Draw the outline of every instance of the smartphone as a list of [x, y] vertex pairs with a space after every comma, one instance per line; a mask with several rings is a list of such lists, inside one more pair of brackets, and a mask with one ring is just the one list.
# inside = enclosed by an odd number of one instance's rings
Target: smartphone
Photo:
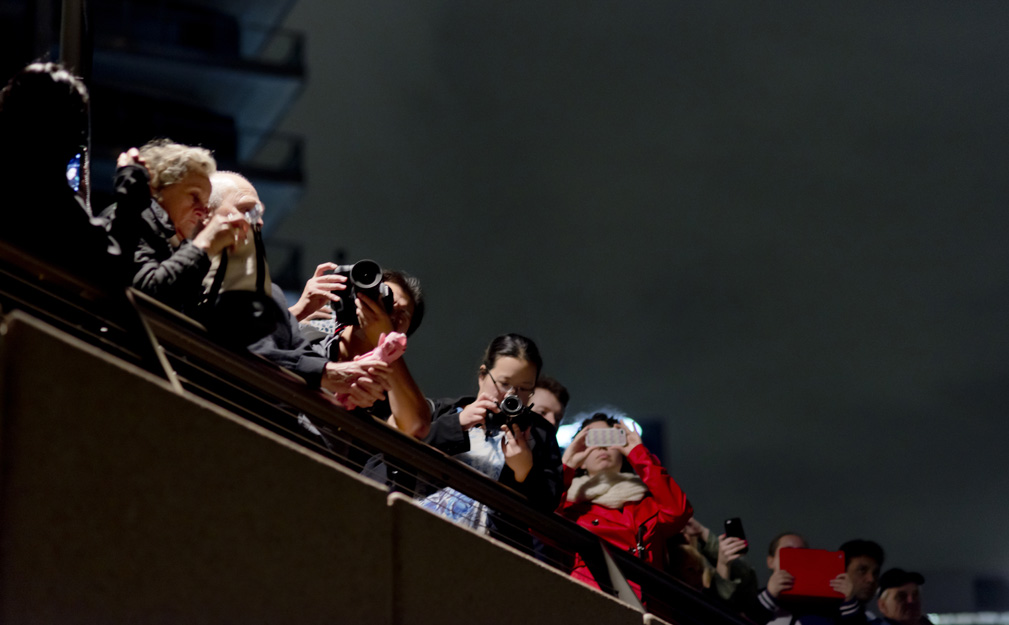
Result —
[[[746, 540], [745, 534], [741, 520], [738, 516], [733, 518], [726, 519], [724, 523], [724, 532], [727, 537], [734, 537]], [[748, 545], [739, 552], [743, 554], [748, 553]]]
[[615, 428], [594, 428], [587, 431], [585, 443], [588, 447], [602, 446], [606, 447], [611, 446], [616, 446], [621, 447], [626, 445], [626, 433], [624, 430]]

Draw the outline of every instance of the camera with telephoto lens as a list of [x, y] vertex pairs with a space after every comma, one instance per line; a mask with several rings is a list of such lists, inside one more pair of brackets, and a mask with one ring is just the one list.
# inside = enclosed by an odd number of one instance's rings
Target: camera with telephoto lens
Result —
[[337, 323], [347, 325], [358, 325], [355, 300], [357, 295], [361, 294], [381, 305], [387, 313], [392, 313], [394, 300], [392, 292], [388, 285], [382, 282], [382, 269], [375, 261], [368, 259], [363, 259], [351, 265], [340, 265], [331, 272], [347, 277], [346, 289], [336, 292], [340, 300], [331, 304], [335, 312], [335, 319]]
[[484, 419], [485, 429], [489, 435], [498, 431], [504, 425], [513, 425], [522, 430], [527, 429], [531, 423], [532, 405], [526, 407], [517, 395], [508, 395], [497, 405], [500, 411], [496, 413], [488, 411]]

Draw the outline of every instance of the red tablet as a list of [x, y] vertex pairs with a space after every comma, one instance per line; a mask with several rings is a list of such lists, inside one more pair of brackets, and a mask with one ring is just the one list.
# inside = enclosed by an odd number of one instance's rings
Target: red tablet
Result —
[[844, 599], [844, 595], [831, 589], [829, 582], [840, 574], [845, 573], [845, 560], [843, 551], [831, 551], [816, 549], [792, 548], [780, 548], [779, 553], [779, 568], [793, 574], [795, 580], [792, 589], [781, 591], [781, 596], [800, 598], [819, 598]]

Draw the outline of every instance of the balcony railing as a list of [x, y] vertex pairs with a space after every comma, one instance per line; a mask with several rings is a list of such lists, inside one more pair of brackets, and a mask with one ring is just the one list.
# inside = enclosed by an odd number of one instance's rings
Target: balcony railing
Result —
[[[175, 388], [198, 395], [341, 464], [359, 470], [361, 459], [381, 452], [388, 466], [408, 475], [415, 484], [436, 488], [450, 487], [498, 511], [506, 512], [512, 526], [544, 543], [548, 555], [539, 557], [566, 573], [566, 565], [576, 552], [584, 559], [600, 587], [634, 606], [638, 601], [628, 582], [639, 586], [647, 610], [678, 625], [743, 625], [744, 620], [629, 554], [614, 550], [592, 533], [556, 515], [539, 512], [528, 505], [524, 497], [417, 440], [404, 435], [380, 421], [347, 412], [334, 404], [323, 392], [309, 390], [300, 379], [247, 352], [230, 350], [214, 343], [200, 325], [134, 290], [125, 297], [104, 293], [80, 279], [51, 268], [6, 244], [0, 244], [0, 310], [23, 309], [111, 353], [166, 378]], [[328, 435], [324, 440], [301, 425], [306, 414]]]

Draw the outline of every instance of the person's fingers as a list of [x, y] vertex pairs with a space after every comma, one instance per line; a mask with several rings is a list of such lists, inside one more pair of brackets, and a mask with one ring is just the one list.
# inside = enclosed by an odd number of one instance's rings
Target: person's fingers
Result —
[[358, 388], [374, 401], [381, 399], [384, 395], [384, 389], [378, 381], [370, 377], [362, 376], [357, 379], [353, 386]]
[[339, 267], [335, 263], [329, 262], [325, 262], [318, 265], [314, 273], [314, 277], [318, 277], [323, 276], [326, 271], [334, 271]]
[[374, 379], [384, 388], [388, 388], [390, 384], [391, 371], [383, 371], [376, 368], [368, 368], [368, 375]]
[[377, 400], [373, 397], [362, 388], [356, 384], [351, 386], [349, 393], [351, 401], [358, 407], [367, 408], [374, 404], [374, 402]]

